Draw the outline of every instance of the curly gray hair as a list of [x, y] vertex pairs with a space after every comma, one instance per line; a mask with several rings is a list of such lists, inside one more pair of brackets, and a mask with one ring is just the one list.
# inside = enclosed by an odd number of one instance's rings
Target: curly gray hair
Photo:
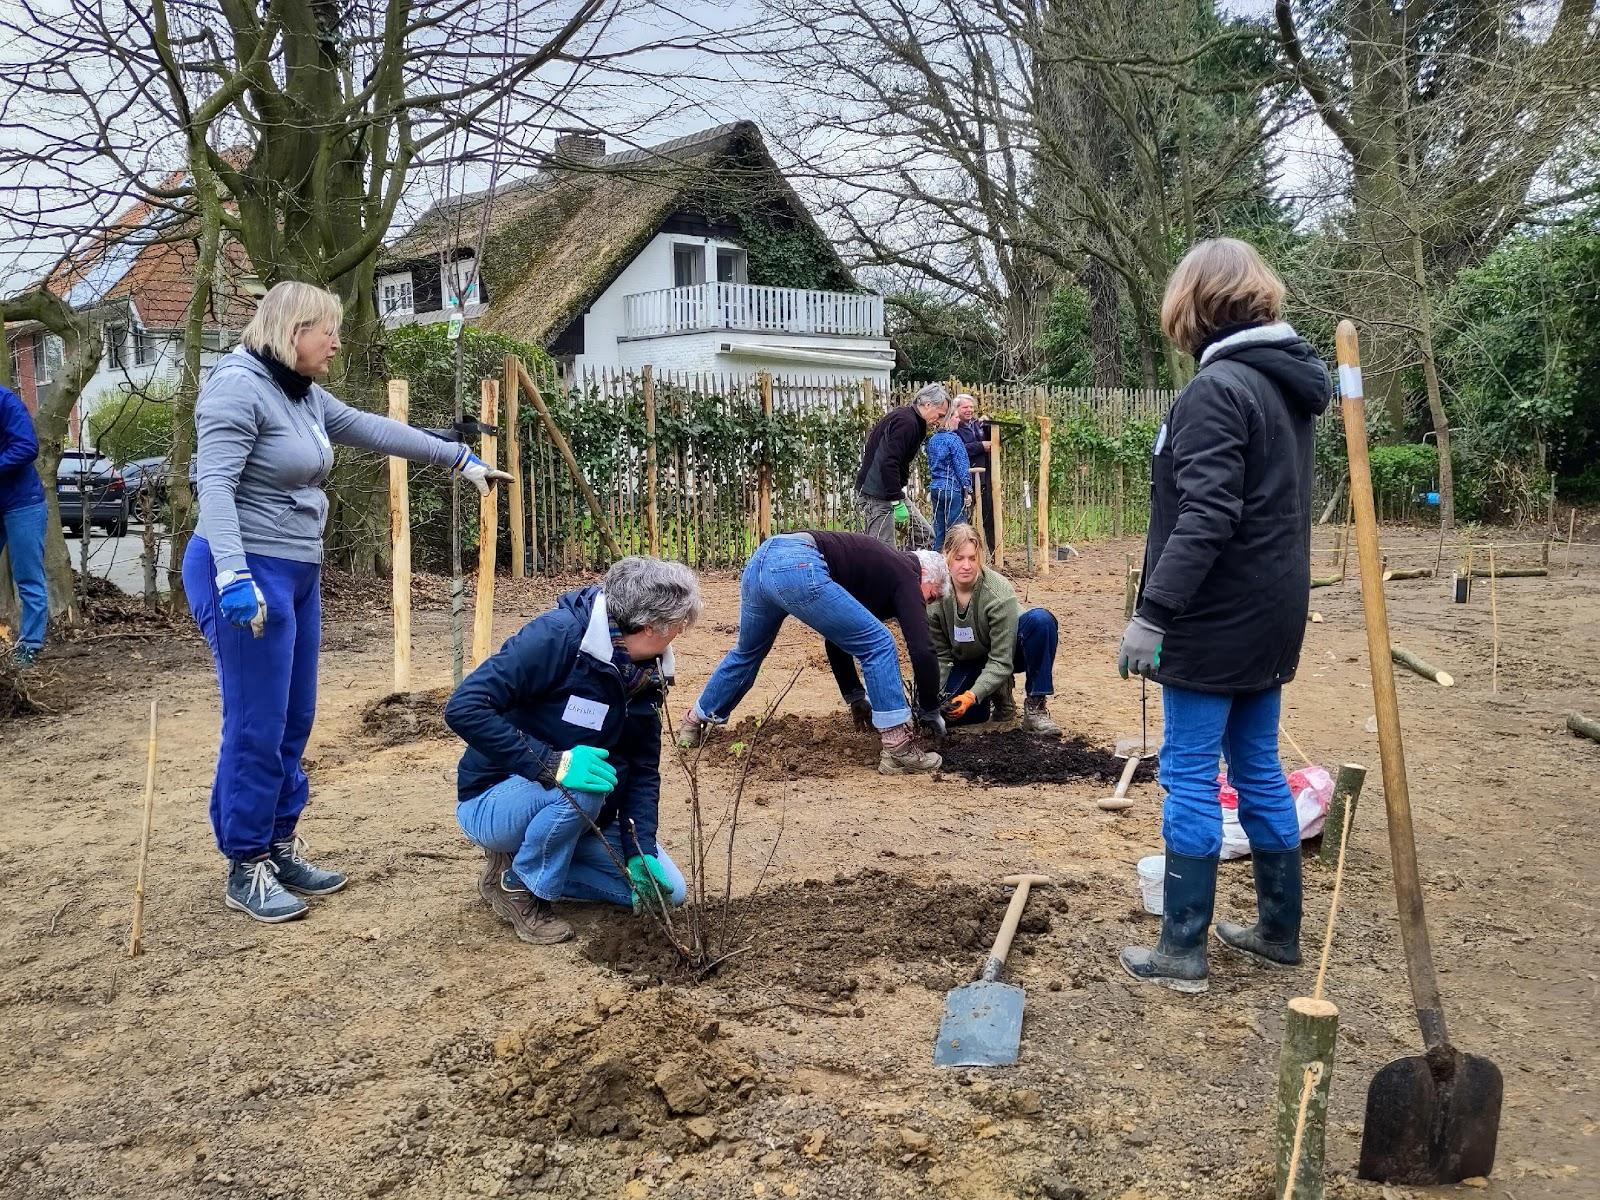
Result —
[[685, 629], [699, 619], [703, 606], [697, 578], [687, 566], [681, 563], [643, 556], [630, 556], [620, 559], [610, 567], [602, 583], [610, 617], [625, 634], [648, 628], [662, 634], [671, 626], [681, 624]]
[[924, 583], [934, 583], [940, 586], [940, 596], [949, 596], [952, 586], [947, 562], [943, 555], [934, 550], [919, 550], [913, 552], [918, 560], [921, 570], [921, 578]]

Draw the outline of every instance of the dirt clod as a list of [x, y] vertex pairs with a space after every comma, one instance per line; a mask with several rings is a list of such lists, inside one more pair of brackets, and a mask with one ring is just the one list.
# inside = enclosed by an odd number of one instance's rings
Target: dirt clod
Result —
[[450, 696], [450, 689], [436, 688], [424, 692], [388, 694], [368, 705], [362, 714], [361, 727], [364, 734], [381, 745], [388, 746], [453, 736], [443, 720], [443, 709]]
[[848, 714], [815, 717], [786, 713], [763, 723], [757, 717], [744, 718], [707, 746], [701, 762], [742, 767], [742, 758], [749, 754], [751, 778], [783, 779], [830, 778], [877, 763], [881, 740], [876, 733], [856, 731]]
[[[953, 737], [942, 750], [945, 773], [960, 774], [989, 787], [1036, 783], [1053, 783], [1086, 780], [1114, 785], [1119, 780], [1126, 761], [1107, 750], [1076, 738], [1044, 739], [1013, 730], [1006, 732]], [[1155, 760], [1145, 760], [1136, 768], [1134, 783], [1155, 778]]]

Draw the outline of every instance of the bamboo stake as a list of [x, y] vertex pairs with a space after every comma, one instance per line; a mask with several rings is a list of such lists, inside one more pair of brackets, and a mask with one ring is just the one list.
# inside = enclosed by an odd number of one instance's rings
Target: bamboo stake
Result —
[[1575, 507], [1569, 510], [1569, 524], [1564, 559], [1563, 570], [1570, 574], [1570, 566], [1576, 511]]
[[[1353, 817], [1367, 772], [1365, 765], [1345, 762], [1339, 769], [1325, 822], [1320, 857], [1324, 863], [1341, 860], [1348, 830], [1353, 823]], [[1334, 832], [1330, 838], [1330, 829]]]
[[1489, 582], [1491, 606], [1492, 634], [1492, 681], [1491, 690], [1492, 694], [1498, 694], [1498, 630], [1496, 576], [1494, 546], [1489, 548]]
[[[479, 530], [479, 555], [472, 648], [472, 662], [475, 667], [491, 654], [498, 522], [498, 489], [492, 485], [480, 499]], [[482, 383], [482, 423], [487, 426], [495, 425], [498, 406], [499, 382], [493, 379], [484, 379]], [[480, 456], [490, 470], [497, 469], [497, 437], [485, 431], [481, 438]]]
[[[411, 621], [410, 598], [412, 563], [407, 459], [391, 456], [389, 460], [389, 506], [392, 568], [393, 678], [394, 692], [409, 693], [411, 668]], [[390, 380], [388, 384], [389, 417], [403, 424], [409, 420], [409, 383], [404, 380]]]
[[991, 423], [993, 447], [990, 456], [991, 502], [993, 510], [994, 530], [993, 562], [996, 570], [1004, 570], [1004, 513], [1002, 471], [1002, 428], [998, 423]]
[[770, 428], [773, 416], [773, 381], [770, 372], [763, 372], [757, 377], [763, 418], [768, 430], [763, 435], [758, 481], [757, 542], [763, 542], [772, 536], [772, 465], [770, 455]]
[[507, 486], [510, 539], [510, 570], [513, 578], [520, 579], [526, 575], [526, 515], [524, 509], [523, 481], [519, 423], [519, 396], [516, 377], [516, 357], [509, 355], [505, 358], [502, 384], [505, 401], [506, 469], [511, 478]]
[[1038, 493], [1038, 536], [1040, 551], [1040, 575], [1050, 574], [1053, 555], [1050, 542], [1049, 519], [1050, 466], [1052, 453], [1051, 430], [1051, 418], [1042, 414], [1039, 419], [1040, 453]]
[[1444, 687], [1454, 686], [1453, 675], [1430, 664], [1405, 648], [1397, 645], [1391, 645], [1391, 657], [1394, 662], [1406, 667], [1419, 675]]
[[642, 387], [646, 434], [647, 541], [649, 553], [652, 557], [661, 557], [661, 544], [658, 515], [658, 454], [656, 432], [655, 384], [653, 366], [645, 365], [642, 369]]
[[1353, 498], [1347, 500], [1347, 513], [1342, 544], [1342, 548], [1339, 573], [1339, 582], [1343, 581], [1347, 574], [1348, 555], [1351, 538], [1351, 528], [1353, 520]]
[[[156, 765], [158, 700], [153, 698], [150, 704], [146, 769], [141, 830], [138, 853], [132, 924], [129, 942], [129, 955], [134, 958], [142, 954], [142, 931], [148, 851], [152, 824]], [[87, 527], [83, 532], [87, 537]]]
[[597, 496], [583, 475], [567, 439], [553, 419], [537, 386], [528, 374], [525, 366], [519, 359], [516, 363], [518, 382], [532, 400], [551, 440], [561, 454], [597, 525], [600, 535], [613, 559], [623, 557]]

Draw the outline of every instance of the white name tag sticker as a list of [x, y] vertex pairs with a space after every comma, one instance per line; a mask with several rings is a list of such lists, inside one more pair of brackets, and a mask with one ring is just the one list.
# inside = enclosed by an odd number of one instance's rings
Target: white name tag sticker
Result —
[[953, 638], [955, 642], [970, 643], [975, 641], [973, 628], [966, 626], [956, 625], [953, 630]]
[[1167, 426], [1163, 423], [1159, 430], [1153, 451], [1153, 456], [1160, 456], [1166, 444], [1168, 433]]
[[601, 730], [610, 707], [603, 703], [577, 696], [570, 696], [566, 705], [562, 719], [566, 723], [593, 730]]

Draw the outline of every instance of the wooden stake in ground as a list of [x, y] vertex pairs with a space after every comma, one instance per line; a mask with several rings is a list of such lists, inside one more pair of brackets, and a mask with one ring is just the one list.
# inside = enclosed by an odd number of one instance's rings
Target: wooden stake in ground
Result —
[[147, 755], [142, 822], [138, 852], [132, 923], [129, 942], [129, 957], [136, 957], [142, 953], [142, 925], [145, 895], [146, 869], [152, 821], [156, 762], [158, 701], [153, 698], [150, 705]]
[[658, 513], [658, 453], [656, 435], [656, 412], [653, 367], [646, 364], [641, 371], [646, 440], [646, 497], [647, 543], [649, 554], [654, 557], [660, 557], [661, 547]]
[[519, 393], [516, 376], [516, 357], [507, 355], [504, 363], [503, 380], [505, 411], [506, 470], [512, 479], [507, 486], [510, 539], [510, 568], [513, 578], [520, 579], [526, 575], [526, 521], [523, 500], [523, 481], [519, 421]]
[[1004, 509], [1001, 462], [1002, 458], [1002, 430], [999, 424], [991, 423], [992, 450], [990, 456], [990, 474], [994, 529], [993, 563], [996, 570], [1004, 570]]
[[583, 496], [609, 554], [615, 559], [623, 557], [609, 522], [595, 493], [583, 474], [565, 436], [553, 419], [538, 388], [527, 372], [525, 365], [519, 359], [516, 365], [519, 384], [532, 400], [549, 436], [564, 460], [573, 479]]
[[1125, 583], [1124, 606], [1124, 620], [1131, 620], [1136, 604], [1138, 580], [1132, 565], [1132, 557], [1130, 553], [1125, 553]]
[[978, 467], [969, 467], [969, 473], [972, 479], [973, 508], [972, 523], [982, 551], [987, 552], [988, 548], [985, 544], [983, 497], [982, 485], [985, 469]]
[[1343, 851], [1347, 831], [1353, 823], [1354, 814], [1367, 772], [1365, 765], [1345, 762], [1339, 769], [1328, 811], [1325, 818], [1320, 858], [1325, 863], [1337, 862]]
[[1391, 645], [1391, 652], [1392, 661], [1406, 667], [1417, 674], [1444, 687], [1454, 686], [1453, 675], [1430, 664], [1412, 652], [1398, 645]]
[[1563, 570], [1570, 574], [1570, 564], [1576, 513], [1575, 507], [1569, 511], [1569, 526], [1564, 557]]
[[1038, 492], [1038, 536], [1040, 551], [1040, 575], [1050, 574], [1053, 555], [1050, 542], [1049, 521], [1050, 466], [1052, 453], [1051, 430], [1051, 418], [1042, 414], [1039, 419], [1040, 454]]
[[1567, 714], [1566, 719], [1566, 725], [1572, 733], [1600, 742], [1600, 722], [1574, 711]]
[[[498, 489], [492, 485], [480, 499], [479, 540], [479, 557], [472, 648], [472, 662], [474, 666], [484, 661], [492, 651], [495, 571], [498, 527]], [[486, 426], [494, 426], [498, 407], [499, 383], [492, 379], [484, 379], [482, 383], [482, 423]], [[486, 431], [482, 436], [480, 456], [491, 471], [497, 469], [497, 438]]]
[[[391, 456], [389, 460], [389, 478], [392, 602], [394, 649], [393, 688], [398, 693], [409, 692], [411, 668], [411, 626], [410, 595], [412, 562], [407, 459]], [[388, 382], [389, 417], [403, 424], [409, 421], [409, 383], [404, 380], [392, 380]]]
[[1497, 573], [1495, 569], [1495, 551], [1492, 544], [1489, 549], [1489, 571], [1492, 631], [1492, 694], [1498, 694], [1498, 629], [1496, 581]]
[[758, 382], [763, 418], [767, 428], [763, 436], [758, 481], [757, 542], [763, 542], [772, 536], [772, 464], [770, 454], [770, 430], [773, 414], [773, 381], [770, 372], [761, 372], [758, 378]]

